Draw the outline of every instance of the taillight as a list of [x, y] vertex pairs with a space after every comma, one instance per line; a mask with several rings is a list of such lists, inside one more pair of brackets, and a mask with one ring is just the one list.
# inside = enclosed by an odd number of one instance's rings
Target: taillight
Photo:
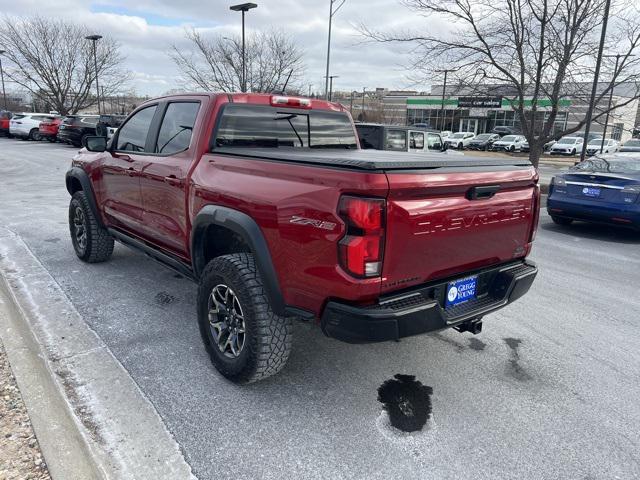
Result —
[[540, 201], [541, 197], [540, 186], [536, 184], [534, 189], [533, 198], [533, 205], [532, 220], [533, 222], [529, 240], [530, 243], [535, 239], [537, 231], [539, 221], [540, 209]]
[[381, 275], [384, 249], [385, 231], [385, 199], [348, 196], [343, 196], [340, 200], [338, 212], [346, 225], [346, 235], [340, 240], [338, 248], [341, 266], [353, 276], [361, 278], [375, 277]]
[[285, 106], [289, 107], [298, 108], [311, 109], [312, 107], [310, 99], [305, 98], [284, 96], [280, 96], [273, 95], [271, 98], [271, 106]]
[[638, 185], [627, 185], [623, 188], [621, 192], [623, 199], [625, 203], [632, 203], [636, 201], [640, 198], [640, 184]]

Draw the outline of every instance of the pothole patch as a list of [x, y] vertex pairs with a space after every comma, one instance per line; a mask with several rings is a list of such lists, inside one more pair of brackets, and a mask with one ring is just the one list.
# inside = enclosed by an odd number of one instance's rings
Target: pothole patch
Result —
[[433, 394], [433, 388], [417, 381], [413, 375], [397, 374], [391, 379], [386, 381], [378, 388], [378, 401], [382, 403], [383, 409], [376, 422], [379, 429], [386, 438], [393, 440], [405, 440], [421, 435], [425, 431], [433, 428], [431, 395]]

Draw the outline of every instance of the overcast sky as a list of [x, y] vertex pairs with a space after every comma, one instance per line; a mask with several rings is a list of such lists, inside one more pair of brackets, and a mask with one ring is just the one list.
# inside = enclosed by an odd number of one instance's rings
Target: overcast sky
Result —
[[[126, 56], [126, 68], [135, 73], [131, 86], [140, 94], [156, 95], [181, 86], [177, 69], [166, 53], [170, 44], [186, 45], [183, 39], [185, 28], [195, 27], [204, 31], [226, 35], [240, 32], [241, 14], [227, 8], [238, 1], [162, 0], [139, 0], [135, 2], [123, 0], [0, 0], [0, 13], [19, 16], [43, 15], [53, 18], [62, 18], [92, 26], [98, 33], [110, 35], [119, 41]], [[419, 30], [427, 28], [430, 22], [407, 9], [397, 0], [346, 0], [345, 4], [334, 18], [331, 61], [331, 74], [340, 76], [334, 82], [334, 90], [345, 90], [381, 87], [396, 89], [427, 89], [429, 81], [419, 86], [409, 82], [405, 68], [409, 47], [405, 45], [377, 44], [363, 44], [354, 27], [361, 22], [378, 29]], [[286, 30], [305, 51], [308, 82], [313, 84], [314, 91], [323, 92], [327, 34], [328, 0], [257, 0], [258, 8], [247, 13], [247, 29], [261, 29], [273, 26]]]

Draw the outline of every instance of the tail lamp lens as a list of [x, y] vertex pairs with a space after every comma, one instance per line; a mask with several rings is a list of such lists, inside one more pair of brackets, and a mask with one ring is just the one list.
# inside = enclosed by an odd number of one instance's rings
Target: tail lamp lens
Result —
[[356, 277], [363, 278], [373, 277], [381, 275], [385, 234], [384, 224], [385, 214], [385, 199], [367, 198], [348, 196], [343, 196], [340, 201], [339, 208], [339, 215], [345, 222], [347, 228], [346, 234], [339, 243], [339, 255], [341, 266], [348, 272]]
[[541, 197], [540, 186], [536, 185], [534, 189], [533, 198], [533, 204], [532, 227], [529, 240], [531, 243], [535, 239], [538, 227], [540, 214], [541, 201]]

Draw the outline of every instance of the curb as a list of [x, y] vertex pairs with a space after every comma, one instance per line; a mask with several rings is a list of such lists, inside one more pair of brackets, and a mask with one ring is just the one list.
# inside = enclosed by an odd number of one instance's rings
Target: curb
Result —
[[143, 480], [170, 479], [195, 479], [178, 446], [155, 409], [101, 339], [87, 325], [56, 282], [18, 236], [5, 228], [0, 227], [0, 333], [49, 470], [53, 479], [137, 479]]

